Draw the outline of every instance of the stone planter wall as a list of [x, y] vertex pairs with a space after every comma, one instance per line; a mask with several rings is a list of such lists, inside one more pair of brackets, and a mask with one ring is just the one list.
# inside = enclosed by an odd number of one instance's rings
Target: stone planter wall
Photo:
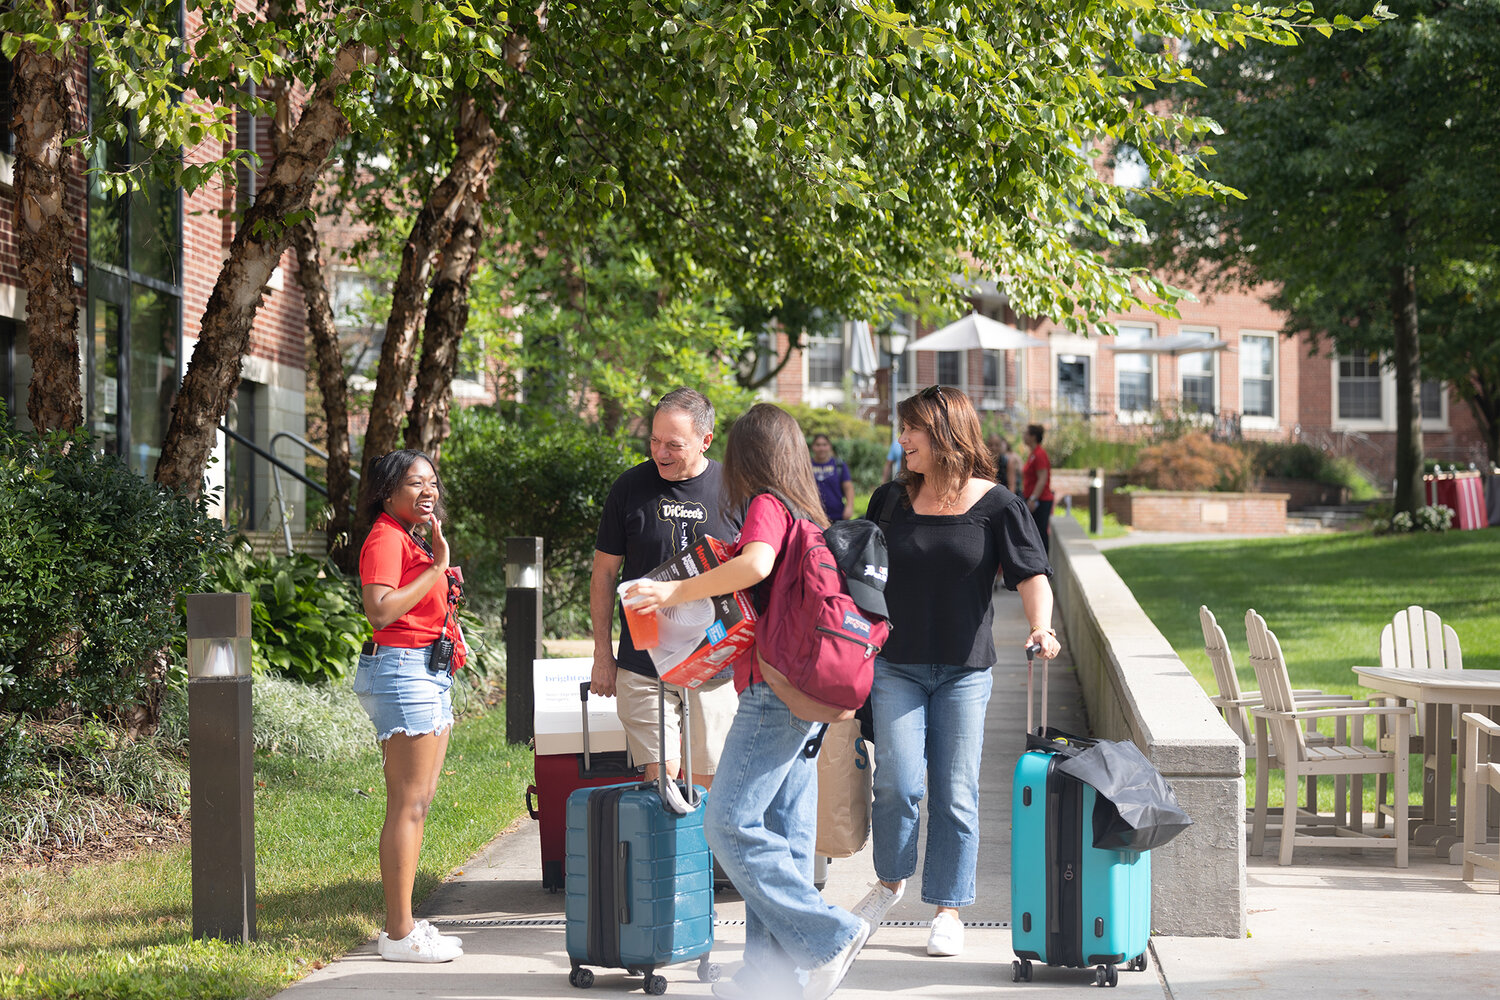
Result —
[[1307, 480], [1298, 480], [1267, 477], [1258, 482], [1258, 491], [1270, 493], [1284, 493], [1288, 494], [1287, 509], [1292, 511], [1318, 506], [1336, 506], [1350, 503], [1350, 490], [1346, 487], [1329, 485]]
[[1105, 498], [1107, 512], [1113, 514], [1122, 525], [1145, 531], [1185, 531], [1209, 533], [1247, 533], [1284, 534], [1287, 528], [1286, 519], [1288, 495], [1284, 493], [1154, 492], [1111, 493]]

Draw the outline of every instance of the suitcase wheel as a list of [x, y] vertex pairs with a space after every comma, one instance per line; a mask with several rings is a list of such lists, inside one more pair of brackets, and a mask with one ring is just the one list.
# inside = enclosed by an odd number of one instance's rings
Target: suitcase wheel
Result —
[[644, 990], [648, 995], [658, 996], [664, 994], [667, 988], [667, 981], [663, 976], [656, 974], [647, 974], [644, 984]]
[[1033, 975], [1033, 967], [1031, 962], [1028, 958], [1027, 960], [1016, 960], [1011, 963], [1012, 977], [1012, 982], [1028, 982], [1032, 981]]
[[1094, 985], [1100, 987], [1115, 987], [1118, 982], [1118, 973], [1117, 968], [1113, 963], [1096, 967], [1094, 979]]
[[719, 982], [721, 974], [721, 969], [719, 965], [710, 961], [706, 954], [700, 961], [697, 970], [697, 977], [700, 982], [709, 983]]
[[1131, 971], [1145, 971], [1148, 967], [1148, 959], [1146, 953], [1144, 952], [1131, 960], [1126, 967]]
[[586, 989], [591, 987], [594, 982], [594, 973], [590, 969], [579, 967], [573, 967], [569, 974], [569, 982], [571, 986], [580, 989]]

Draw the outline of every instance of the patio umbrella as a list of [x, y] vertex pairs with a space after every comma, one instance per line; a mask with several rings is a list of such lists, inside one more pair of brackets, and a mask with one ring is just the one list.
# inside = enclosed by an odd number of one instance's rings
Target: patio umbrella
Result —
[[1129, 343], [1114, 343], [1104, 345], [1105, 349], [1124, 354], [1143, 354], [1179, 356], [1183, 354], [1229, 350], [1231, 344], [1202, 333], [1185, 333], [1166, 337], [1148, 339]]
[[857, 379], [864, 380], [873, 377], [878, 366], [878, 362], [869, 324], [863, 320], [853, 322], [851, 336], [851, 346], [850, 369]]
[[931, 351], [961, 351], [973, 349], [1004, 351], [1047, 345], [1047, 341], [1032, 337], [1014, 327], [975, 313], [954, 322], [909, 344], [906, 350]]

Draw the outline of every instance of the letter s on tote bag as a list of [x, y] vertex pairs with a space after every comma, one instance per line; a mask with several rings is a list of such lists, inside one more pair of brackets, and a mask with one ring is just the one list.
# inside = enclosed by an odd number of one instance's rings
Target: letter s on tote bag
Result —
[[815, 852], [819, 855], [834, 858], [850, 857], [864, 848], [870, 832], [873, 785], [873, 771], [869, 745], [861, 739], [858, 719], [829, 723], [818, 758], [818, 810]]

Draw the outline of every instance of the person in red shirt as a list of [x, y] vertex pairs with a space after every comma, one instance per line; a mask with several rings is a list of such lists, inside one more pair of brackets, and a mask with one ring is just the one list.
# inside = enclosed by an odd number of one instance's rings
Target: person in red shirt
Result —
[[[406, 450], [389, 453], [372, 463], [367, 486], [367, 507], [374, 523], [359, 556], [364, 610], [375, 631], [362, 650], [353, 688], [374, 726], [383, 750], [386, 809], [378, 847], [386, 908], [385, 928], [378, 937], [377, 951], [386, 961], [445, 962], [463, 955], [459, 937], [441, 935], [425, 920], [413, 920], [411, 899], [426, 818], [446, 754], [453, 720], [450, 691], [453, 673], [466, 654], [454, 607], [460, 591], [456, 572], [449, 568], [449, 545], [442, 532], [442, 488], [433, 462], [422, 452]], [[418, 533], [424, 527], [431, 540]]]
[[[714, 855], [746, 902], [745, 966], [732, 978], [714, 984], [715, 996], [731, 1000], [784, 996], [821, 1000], [836, 991], [871, 931], [857, 916], [826, 901], [812, 882], [817, 810], [817, 763], [802, 752], [815, 724], [796, 717], [764, 679], [753, 648], [734, 663], [734, 684], [740, 700], [705, 807], [704, 831]], [[736, 555], [718, 567], [683, 581], [639, 581], [628, 593], [645, 611], [751, 588], [782, 570], [781, 557], [794, 518], [776, 494], [821, 528], [829, 525], [813, 476], [808, 447], [794, 418], [771, 403], [753, 405], [731, 428], [723, 464], [723, 502], [727, 510], [746, 510]]]
[[1028, 424], [1023, 440], [1029, 450], [1022, 472], [1022, 493], [1032, 514], [1044, 544], [1048, 543], [1050, 520], [1054, 503], [1054, 496], [1050, 482], [1051, 460], [1042, 446], [1045, 429], [1042, 424]]

